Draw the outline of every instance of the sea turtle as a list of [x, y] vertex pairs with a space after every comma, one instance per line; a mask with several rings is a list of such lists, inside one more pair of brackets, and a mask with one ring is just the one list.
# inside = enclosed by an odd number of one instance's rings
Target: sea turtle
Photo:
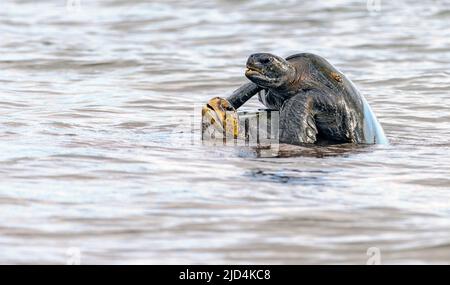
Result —
[[223, 130], [236, 136], [238, 131], [236, 110], [253, 96], [259, 93], [259, 99], [268, 109], [279, 110], [279, 138], [281, 143], [296, 144], [331, 143], [384, 144], [388, 142], [381, 127], [367, 102], [350, 80], [325, 59], [317, 55], [309, 53], [301, 53], [290, 56], [285, 59], [269, 53], [258, 53], [251, 55], [248, 59], [245, 75], [251, 82], [242, 86], [226, 99], [218, 97], [212, 98], [204, 108], [202, 113], [204, 117], [208, 115], [212, 116], [223, 124]]

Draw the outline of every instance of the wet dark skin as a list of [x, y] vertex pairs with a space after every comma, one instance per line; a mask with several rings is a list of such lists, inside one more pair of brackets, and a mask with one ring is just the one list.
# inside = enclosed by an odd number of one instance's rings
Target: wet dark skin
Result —
[[365, 139], [363, 130], [364, 112], [363, 102], [358, 91], [349, 80], [325, 59], [314, 54], [304, 53], [293, 55], [285, 59], [269, 53], [252, 54], [248, 59], [245, 75], [251, 82], [242, 86], [226, 99], [215, 97], [204, 108], [203, 113], [214, 112], [216, 117], [227, 118], [223, 112], [236, 110], [255, 95], [259, 93], [259, 100], [269, 109], [280, 111], [280, 142], [291, 144], [340, 143], [363, 143]]

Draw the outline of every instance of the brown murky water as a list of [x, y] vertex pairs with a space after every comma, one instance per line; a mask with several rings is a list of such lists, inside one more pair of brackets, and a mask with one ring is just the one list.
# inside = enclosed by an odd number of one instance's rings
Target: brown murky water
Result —
[[[81, 9], [67, 9], [64, 1], [1, 0], [0, 10], [0, 263], [65, 263], [72, 259], [73, 247], [81, 253], [81, 263], [271, 263], [275, 264], [306, 263], [367, 263], [367, 248], [379, 248], [382, 263], [450, 263], [450, 31], [448, 27], [450, 12], [448, 1], [382, 1], [380, 11], [363, 1], [284, 1], [283, 5], [274, 5], [269, 1], [127, 1], [123, 0], [81, 1]], [[384, 128], [392, 145], [353, 148], [347, 146], [299, 151], [286, 146], [277, 158], [259, 158], [252, 149], [203, 145], [199, 141], [198, 124], [192, 134], [190, 119], [195, 106], [214, 96], [223, 96], [246, 81], [242, 74], [248, 54], [262, 51], [285, 55], [306, 51], [323, 55], [352, 79], [368, 100]], [[256, 99], [245, 107], [252, 109], [260, 106]]]

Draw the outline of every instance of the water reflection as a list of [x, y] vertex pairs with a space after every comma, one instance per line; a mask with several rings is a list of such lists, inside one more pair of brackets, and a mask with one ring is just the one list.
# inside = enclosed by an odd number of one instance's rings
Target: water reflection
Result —
[[293, 169], [281, 169], [274, 172], [270, 170], [267, 171], [263, 169], [253, 169], [246, 174], [256, 181], [267, 182], [284, 183], [306, 185], [323, 186], [327, 186], [326, 177], [330, 172], [325, 170], [310, 170], [306, 171]]

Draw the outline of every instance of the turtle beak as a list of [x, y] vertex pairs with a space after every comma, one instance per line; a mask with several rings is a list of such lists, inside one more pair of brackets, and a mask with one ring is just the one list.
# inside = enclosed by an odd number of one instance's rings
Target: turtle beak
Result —
[[262, 71], [264, 67], [263, 61], [267, 60], [266, 59], [262, 60], [262, 54], [253, 54], [249, 56], [249, 57], [246, 64], [247, 69], [245, 74], [246, 74], [247, 78], [248, 76], [257, 75], [262, 75]]
[[261, 70], [256, 68], [252, 66], [247, 66], [247, 70], [245, 72], [245, 76], [249, 78], [249, 77], [258, 76], [256, 75], [261, 75]]
[[259, 53], [250, 55], [247, 61], [246, 65], [247, 69], [245, 75], [248, 79], [258, 85], [264, 86], [268, 87], [274, 84], [272, 84], [276, 78], [271, 78], [271, 71], [273, 63], [275, 56], [271, 54], [265, 53]]
[[245, 72], [245, 76], [250, 80], [256, 83], [261, 82], [259, 81], [264, 81], [267, 79], [263, 71], [263, 67], [258, 64], [255, 62], [247, 62], [247, 68]]

